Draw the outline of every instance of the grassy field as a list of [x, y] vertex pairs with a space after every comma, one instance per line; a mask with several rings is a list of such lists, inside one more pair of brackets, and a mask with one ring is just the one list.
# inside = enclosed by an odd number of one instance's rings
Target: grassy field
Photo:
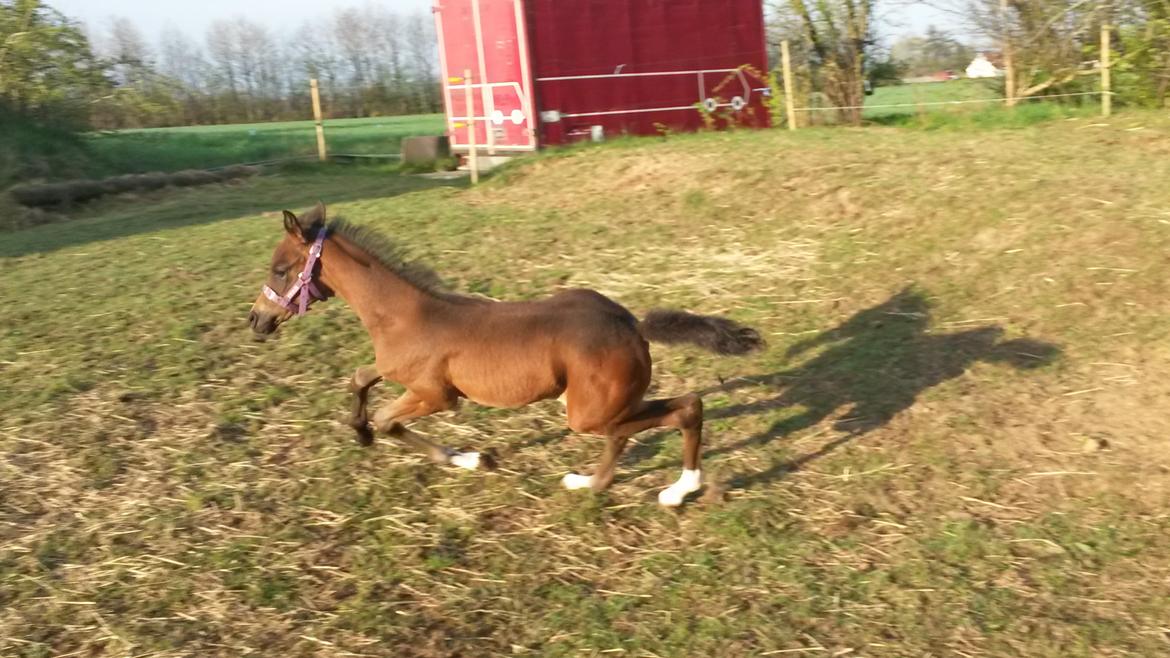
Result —
[[[284, 157], [314, 155], [316, 151], [315, 129], [312, 121], [217, 125], [94, 133], [88, 136], [87, 143], [99, 168], [116, 173], [130, 173], [212, 167], [238, 163], [254, 162]], [[409, 136], [442, 134], [444, 130], [443, 115], [435, 114], [410, 116], [331, 120], [326, 122], [326, 137], [330, 152], [348, 154], [398, 154], [401, 138]]]
[[[94, 178], [125, 174], [213, 167], [316, 154], [316, 141], [313, 121], [296, 121], [95, 132], [80, 136], [49, 130], [22, 123], [0, 133], [0, 187], [25, 179]], [[1088, 116], [1094, 110], [1068, 104], [1026, 103], [1014, 112], [1004, 112], [997, 104], [928, 105], [933, 102], [990, 99], [1000, 94], [993, 83], [975, 80], [958, 80], [939, 83], [879, 87], [865, 100], [868, 106], [928, 103], [920, 107], [873, 108], [865, 111], [864, 118], [872, 123], [905, 125], [922, 128], [954, 128], [1019, 127], [1059, 118]], [[443, 134], [443, 114], [424, 115], [330, 120], [325, 123], [329, 152], [347, 154], [397, 154], [403, 136]], [[835, 112], [813, 112], [808, 117], [817, 124], [836, 122]], [[0, 125], [10, 120], [0, 116]]]
[[[997, 80], [993, 81], [960, 79], [944, 82], [912, 84], [876, 87], [873, 94], [867, 97], [865, 104], [871, 106], [986, 100], [1002, 96], [999, 86], [1003, 83]], [[863, 112], [866, 119], [877, 120], [898, 115], [916, 114], [919, 110], [914, 107], [900, 108], [886, 108], [876, 107]], [[946, 106], [927, 105], [922, 107], [923, 111], [935, 112]], [[966, 109], [983, 108], [983, 103], [971, 103]]]
[[[1164, 291], [1170, 220], [1170, 121], [1162, 115], [1126, 115], [972, 134], [882, 128], [726, 133], [624, 141], [545, 154], [504, 168], [477, 189], [357, 169], [301, 169], [239, 183], [97, 202], [65, 222], [5, 235], [0, 244], [0, 328], [0, 655], [9, 656], [874, 656], [1152, 656], [1170, 653], [1170, 416], [1170, 302]], [[607, 495], [562, 491], [560, 475], [595, 464], [601, 441], [568, 434], [555, 401], [513, 412], [467, 406], [414, 426], [449, 445], [495, 448], [504, 470], [492, 475], [431, 467], [386, 439], [360, 449], [343, 423], [348, 375], [372, 356], [358, 319], [339, 301], [321, 305], [266, 343], [253, 343], [244, 321], [280, 232], [280, 208], [304, 208], [320, 197], [336, 212], [399, 240], [457, 289], [516, 299], [545, 295], [563, 286], [594, 286], [640, 313], [659, 305], [726, 314], [760, 328], [771, 346], [751, 358], [721, 358], [684, 348], [655, 348], [657, 395], [702, 391], [707, 409], [706, 495], [676, 512], [658, 508], [653, 495], [678, 475], [680, 441], [670, 433], [640, 435]]]
[[[946, 127], [965, 129], [995, 127], [1020, 127], [1063, 118], [1088, 118], [1099, 110], [1099, 99], [1095, 97], [1074, 98], [1061, 102], [1036, 99], [1024, 100], [1012, 111], [1005, 111], [1001, 102], [980, 102], [1002, 97], [1001, 81], [959, 79], [943, 82], [876, 87], [872, 95], [866, 98], [863, 118], [867, 121], [880, 124], [904, 125], [926, 129]], [[880, 107], [889, 105], [910, 105], [907, 107]], [[953, 105], [940, 105], [939, 103], [958, 103]]]

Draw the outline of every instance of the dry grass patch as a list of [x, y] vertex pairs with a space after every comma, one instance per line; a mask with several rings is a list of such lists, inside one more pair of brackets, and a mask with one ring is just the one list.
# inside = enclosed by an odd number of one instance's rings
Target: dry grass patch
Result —
[[[709, 135], [634, 142], [540, 156], [471, 191], [376, 175], [302, 172], [252, 179], [233, 189], [166, 190], [151, 207], [103, 200], [74, 222], [10, 234], [3, 245], [5, 313], [0, 351], [0, 654], [17, 656], [96, 655], [172, 656], [795, 655], [1137, 656], [1165, 653], [1170, 577], [1165, 400], [1167, 308], [1162, 275], [1170, 228], [1166, 120], [1129, 114], [1103, 127], [1084, 121], [972, 135], [885, 130]], [[340, 304], [324, 304], [265, 344], [252, 343], [243, 320], [280, 229], [273, 211], [319, 199], [403, 242], [459, 289], [520, 299], [579, 284], [601, 288], [640, 313], [658, 305], [729, 314], [768, 335], [769, 351], [745, 361], [656, 348], [656, 391], [703, 391], [707, 412], [707, 495], [676, 513], [657, 508], [652, 496], [677, 474], [680, 447], [673, 433], [639, 435], [612, 491], [602, 496], [560, 490], [559, 476], [597, 460], [599, 441], [567, 434], [555, 402], [510, 412], [467, 407], [417, 424], [417, 429], [454, 446], [491, 447], [503, 457], [501, 473], [486, 475], [433, 468], [385, 440], [360, 450], [342, 423], [345, 378], [372, 357], [358, 321]]]

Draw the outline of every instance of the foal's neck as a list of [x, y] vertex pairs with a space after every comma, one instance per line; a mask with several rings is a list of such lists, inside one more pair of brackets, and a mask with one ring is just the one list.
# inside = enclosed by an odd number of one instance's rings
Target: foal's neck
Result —
[[321, 259], [321, 282], [345, 301], [359, 317], [369, 333], [375, 335], [406, 322], [417, 320], [425, 307], [439, 301], [435, 298], [340, 236], [335, 236], [326, 241]]

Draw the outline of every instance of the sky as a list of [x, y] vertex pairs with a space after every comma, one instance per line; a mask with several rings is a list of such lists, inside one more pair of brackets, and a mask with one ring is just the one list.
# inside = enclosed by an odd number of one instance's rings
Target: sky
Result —
[[274, 32], [293, 31], [307, 20], [330, 15], [335, 7], [372, 5], [385, 7], [397, 13], [407, 14], [419, 11], [429, 12], [433, 0], [357, 0], [336, 2], [308, 2], [301, 0], [45, 0], [47, 4], [69, 17], [81, 20], [92, 30], [100, 33], [108, 27], [110, 18], [116, 16], [130, 18], [148, 39], [154, 39], [167, 27], [177, 28], [193, 37], [201, 37], [210, 23], [215, 20], [241, 16], [263, 25]]
[[879, 9], [878, 33], [889, 40], [904, 35], [922, 35], [931, 25], [962, 39], [964, 30], [956, 22], [956, 16], [934, 8], [926, 3], [916, 2], [900, 2], [896, 4], [888, 3]]
[[[307, 2], [302, 0], [133, 0], [46, 0], [48, 4], [68, 16], [82, 20], [93, 32], [102, 33], [108, 28], [110, 17], [117, 16], [130, 18], [149, 40], [154, 40], [167, 27], [177, 28], [199, 39], [213, 20], [241, 16], [264, 25], [274, 32], [293, 31], [305, 21], [329, 15], [334, 7], [370, 5], [385, 7], [397, 13], [406, 14], [418, 11], [429, 12], [433, 0], [360, 0], [325, 2]], [[960, 31], [953, 28], [954, 18], [921, 2], [898, 2], [905, 5], [905, 9], [885, 10], [879, 17], [879, 31], [888, 45], [900, 35], [922, 33], [929, 25], [935, 25], [961, 37]]]

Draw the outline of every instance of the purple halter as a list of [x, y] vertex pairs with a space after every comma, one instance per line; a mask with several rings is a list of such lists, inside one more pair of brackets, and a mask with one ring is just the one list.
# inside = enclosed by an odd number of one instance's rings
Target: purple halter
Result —
[[[313, 244], [310, 248], [304, 268], [299, 274], [297, 279], [282, 296], [267, 285], [263, 285], [262, 292], [269, 300], [298, 315], [306, 314], [310, 301], [325, 299], [313, 281], [313, 271], [322, 253], [323, 243], [327, 234], [326, 228], [321, 227]], [[293, 300], [299, 298], [297, 305], [293, 305]]]

